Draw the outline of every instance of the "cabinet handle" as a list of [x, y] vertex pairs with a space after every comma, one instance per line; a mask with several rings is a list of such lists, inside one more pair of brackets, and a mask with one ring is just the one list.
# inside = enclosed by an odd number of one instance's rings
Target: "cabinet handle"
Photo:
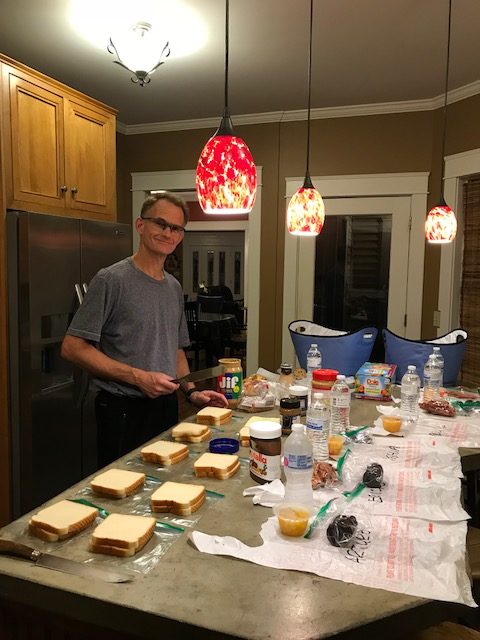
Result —
[[76, 194], [78, 191], [77, 187], [72, 187], [71, 189], [71, 193], [74, 194]]
[[65, 193], [68, 189], [66, 185], [63, 185], [60, 187], [60, 191], [63, 193]]

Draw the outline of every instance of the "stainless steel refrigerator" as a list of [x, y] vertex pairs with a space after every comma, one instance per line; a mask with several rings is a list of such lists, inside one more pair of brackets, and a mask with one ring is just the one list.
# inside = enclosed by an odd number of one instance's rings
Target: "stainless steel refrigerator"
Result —
[[131, 253], [131, 229], [129, 225], [67, 218], [26, 212], [8, 211], [7, 216], [7, 253], [9, 320], [12, 491], [13, 514], [15, 519], [96, 470], [96, 429], [93, 405], [94, 391], [89, 389], [88, 375], [60, 358], [61, 344], [67, 328], [92, 278], [99, 269], [122, 259]]

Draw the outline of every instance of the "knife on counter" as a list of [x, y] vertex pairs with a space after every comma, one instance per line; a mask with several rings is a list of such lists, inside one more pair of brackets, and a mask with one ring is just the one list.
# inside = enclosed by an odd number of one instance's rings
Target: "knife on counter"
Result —
[[133, 577], [127, 574], [106, 568], [94, 566], [80, 562], [67, 559], [47, 553], [42, 552], [32, 547], [10, 540], [0, 539], [0, 554], [26, 559], [38, 566], [62, 572], [81, 576], [91, 579], [96, 579], [113, 583], [119, 583], [132, 581]]
[[179, 378], [173, 379], [172, 382], [180, 384], [184, 382], [196, 382], [216, 377], [223, 374], [225, 370], [225, 366], [219, 365], [217, 366], [208, 368], [193, 372]]

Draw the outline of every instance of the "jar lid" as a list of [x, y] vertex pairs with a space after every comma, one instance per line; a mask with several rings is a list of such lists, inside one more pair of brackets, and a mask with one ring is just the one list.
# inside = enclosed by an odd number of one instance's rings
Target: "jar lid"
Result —
[[209, 446], [209, 451], [213, 453], [230, 454], [236, 453], [239, 449], [239, 441], [235, 439], [231, 438], [217, 438], [210, 441]]
[[285, 397], [280, 399], [280, 408], [289, 409], [299, 409], [300, 407], [300, 399], [296, 397]]
[[300, 397], [307, 396], [309, 391], [308, 387], [300, 385], [292, 385], [289, 387], [289, 391], [291, 395]]
[[322, 381], [335, 381], [339, 372], [337, 370], [329, 369], [317, 369], [312, 372], [312, 376], [313, 380]]
[[281, 372], [285, 374], [285, 373], [288, 374], [292, 373], [293, 369], [292, 365], [288, 363], [282, 363], [280, 366], [280, 368]]
[[276, 422], [265, 420], [254, 422], [249, 425], [250, 429], [250, 437], [262, 439], [272, 439], [278, 437], [280, 437], [282, 433], [281, 426], [278, 422]]

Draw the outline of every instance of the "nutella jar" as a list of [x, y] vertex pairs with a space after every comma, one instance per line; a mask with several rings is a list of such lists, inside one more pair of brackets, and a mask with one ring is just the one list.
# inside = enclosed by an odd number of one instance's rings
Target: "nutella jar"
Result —
[[228, 402], [229, 408], [236, 408], [239, 404], [243, 386], [243, 371], [240, 359], [232, 358], [218, 359], [219, 364], [224, 366], [224, 373], [217, 378], [217, 391], [225, 396]]
[[305, 386], [299, 385], [291, 385], [289, 389], [290, 396], [297, 398], [300, 402], [300, 415], [305, 417], [308, 407], [308, 402], [309, 388]]
[[250, 477], [258, 483], [263, 484], [281, 478], [281, 426], [276, 422], [265, 420], [250, 423], [250, 459], [249, 463]]
[[293, 422], [296, 422], [301, 412], [300, 399], [293, 397], [285, 397], [280, 399], [280, 407], [279, 411], [281, 416], [281, 429], [282, 435], [288, 435], [291, 433], [291, 429]]

